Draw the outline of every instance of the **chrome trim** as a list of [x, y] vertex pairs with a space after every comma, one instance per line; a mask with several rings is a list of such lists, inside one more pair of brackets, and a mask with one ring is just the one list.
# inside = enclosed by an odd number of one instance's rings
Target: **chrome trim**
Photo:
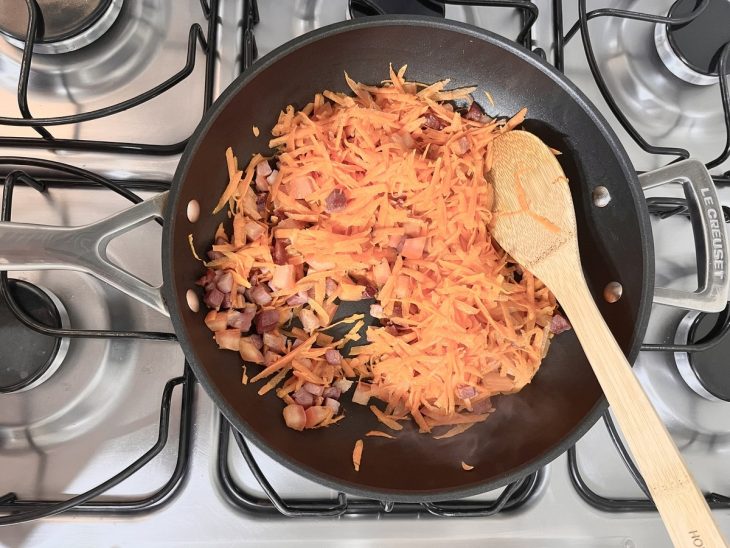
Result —
[[669, 41], [666, 24], [656, 24], [654, 32], [654, 41], [660, 58], [668, 70], [676, 76], [687, 83], [704, 86], [715, 84], [719, 81], [718, 77], [700, 73], [688, 65], [677, 55]]
[[10, 271], [27, 270], [76, 270], [90, 274], [165, 315], [170, 315], [162, 297], [161, 286], [154, 287], [113, 263], [107, 256], [107, 247], [114, 239], [154, 218], [162, 218], [169, 192], [165, 192], [92, 224], [73, 227], [65, 227], [7, 222], [0, 222], [0, 270]]
[[[24, 392], [32, 389], [42, 384], [52, 376], [56, 372], [67, 355], [71, 340], [67, 337], [62, 337], [56, 354], [53, 360], [42, 375], [27, 386], [13, 392], [15, 394]], [[70, 325], [68, 313], [64, 305], [56, 295], [46, 288], [37, 284], [33, 284], [40, 290], [52, 301], [58, 312], [62, 329], [67, 329]]]
[[[685, 352], [675, 352], [674, 356], [678, 370], [683, 379], [690, 388], [700, 396], [710, 401], [717, 402], [723, 401], [705, 389], [697, 377], [689, 361], [689, 354]], [[700, 311], [692, 310], [683, 317], [678, 326], [674, 342], [676, 344], [688, 344], [689, 340], [689, 330], [699, 315]]]
[[[76, 35], [63, 40], [43, 43], [35, 42], [33, 49], [33, 53], [48, 54], [55, 54], [71, 52], [82, 48], [92, 43], [108, 31], [116, 20], [122, 8], [123, 0], [112, 0], [105, 13], [100, 16], [92, 25], [80, 33]], [[9, 36], [5, 36], [7, 42], [22, 50], [25, 46], [25, 42]]]
[[667, 288], [655, 288], [654, 303], [707, 312], [720, 312], [727, 306], [730, 283], [728, 272], [728, 251], [727, 234], [723, 220], [722, 204], [711, 176], [704, 165], [698, 160], [691, 158], [639, 175], [639, 180], [643, 191], [669, 183], [681, 184], [687, 201], [693, 231], [696, 235], [695, 244], [699, 287], [693, 292]]

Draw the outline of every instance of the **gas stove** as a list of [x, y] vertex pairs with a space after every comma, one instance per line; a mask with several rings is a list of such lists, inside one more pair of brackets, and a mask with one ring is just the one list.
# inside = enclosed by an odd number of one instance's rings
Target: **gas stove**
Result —
[[[0, 279], [0, 526], [0, 546], [136, 546], [144, 544], [362, 546], [428, 546], [459, 545], [620, 547], [669, 546], [669, 540], [609, 413], [573, 447], [540, 471], [495, 492], [441, 504], [404, 504], [362, 499], [335, 492], [290, 472], [233, 432], [189, 371], [168, 319], [88, 275], [66, 270], [4, 273]], [[727, 79], [730, 56], [730, 4], [726, 0], [590, 2], [491, 0], [462, 2], [357, 0], [108, 0], [73, 2], [6, 0], [0, 8], [0, 176], [4, 182], [3, 221], [71, 226], [93, 222], [168, 188], [184, 145], [207, 107], [235, 77], [273, 49], [308, 31], [352, 17], [408, 10], [470, 23], [524, 44], [560, 69], [598, 106], [617, 132], [638, 170], [647, 171], [682, 157], [697, 157], [710, 168], [724, 205], [730, 206], [730, 96]], [[727, 371], [729, 313], [698, 313], [689, 297], [684, 308], [656, 305], [635, 370], [686, 459], [726, 536], [730, 537], [730, 377]], [[668, 186], [648, 191], [655, 247], [657, 285], [693, 292], [702, 273], [682, 191]], [[160, 284], [160, 226], [148, 222], [112, 242], [109, 257], [143, 279]]]

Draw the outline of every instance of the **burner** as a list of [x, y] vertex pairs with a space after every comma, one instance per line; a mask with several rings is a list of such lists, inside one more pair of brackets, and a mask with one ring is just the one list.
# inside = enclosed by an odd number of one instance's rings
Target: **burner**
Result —
[[[718, 345], [707, 351], [692, 353], [675, 353], [675, 359], [680, 373], [687, 384], [699, 395], [711, 401], [723, 401], [730, 402], [730, 377], [727, 366], [727, 357], [730, 352], [730, 336], [726, 336]], [[690, 344], [698, 342], [708, 336], [713, 336], [717, 330], [721, 328], [729, 312], [727, 309], [719, 314], [702, 313], [697, 311], [690, 311], [680, 322], [674, 343], [681, 344]]]
[[445, 15], [445, 3], [432, 0], [349, 0], [350, 16], [354, 18], [377, 15], [398, 14], [418, 15], [444, 17]]
[[[68, 339], [45, 336], [29, 328], [20, 322], [8, 307], [4, 300], [0, 300], [0, 393], [20, 392], [38, 386], [50, 377], [57, 369], [67, 353], [69, 343]], [[60, 327], [67, 323], [67, 314], [61, 302], [49, 292], [25, 281], [10, 279], [9, 286], [15, 300], [36, 321], [55, 327]]]
[[[63, 53], [73, 51], [88, 45], [105, 33], [113, 24], [121, 9], [123, 0], [36, 0], [40, 11], [37, 34], [33, 51], [37, 53]], [[22, 49], [26, 36], [28, 21], [28, 10], [25, 0], [3, 0], [0, 12], [0, 32], [6, 35], [9, 42]]]
[[[708, 85], [718, 82], [718, 64], [722, 49], [730, 40], [730, 0], [710, 0], [708, 7], [698, 16], [689, 23], [682, 25], [656, 25], [655, 30], [655, 42], [660, 57], [668, 69], [679, 78], [689, 83], [701, 85]], [[669, 10], [669, 17], [679, 17], [689, 15], [700, 2], [697, 0], [677, 0]]]

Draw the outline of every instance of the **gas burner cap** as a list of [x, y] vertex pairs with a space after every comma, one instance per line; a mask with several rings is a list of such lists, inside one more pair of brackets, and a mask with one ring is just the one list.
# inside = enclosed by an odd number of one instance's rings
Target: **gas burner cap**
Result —
[[[5, 300], [0, 297], [0, 393], [22, 392], [38, 386], [50, 377], [58, 368], [65, 357], [69, 346], [69, 339], [46, 336], [31, 329], [19, 321], [6, 304]], [[9, 279], [9, 288], [18, 304], [35, 320], [54, 327], [61, 327], [68, 324], [68, 316], [62, 303], [50, 292], [25, 281]]]
[[[90, 44], [106, 32], [112, 25], [121, 11], [123, 0], [36, 0], [41, 13], [38, 23], [38, 29], [33, 51], [37, 53], [63, 53], [73, 51]], [[0, 32], [6, 35], [8, 41], [23, 50], [28, 24], [28, 8], [25, 0], [4, 0], [0, 12]]]
[[[723, 340], [713, 348], [707, 351], [690, 353], [679, 352], [674, 354], [679, 372], [684, 380], [696, 393], [710, 401], [723, 401], [730, 402], [730, 375], [728, 369], [727, 357], [730, 353], [730, 336], [725, 336]], [[727, 310], [720, 313], [704, 313], [696, 311], [689, 312], [679, 324], [675, 339], [675, 344], [690, 344], [695, 343], [712, 334], [722, 326], [729, 312]]]
[[398, 14], [445, 17], [445, 3], [433, 0], [349, 0], [350, 17], [355, 18], [377, 15]]
[[[658, 24], [655, 28], [655, 43], [660, 57], [668, 69], [679, 78], [689, 83], [701, 85], [709, 85], [718, 82], [718, 64], [723, 47], [730, 41], [730, 0], [710, 0], [708, 7], [698, 16], [690, 22], [683, 25], [670, 25]], [[699, 2], [695, 0], [677, 0], [670, 9], [668, 15], [672, 17], [679, 17], [691, 14]]]

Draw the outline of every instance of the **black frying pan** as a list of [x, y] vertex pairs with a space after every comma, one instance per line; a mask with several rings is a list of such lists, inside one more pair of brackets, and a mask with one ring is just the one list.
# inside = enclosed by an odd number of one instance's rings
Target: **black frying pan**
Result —
[[[266, 138], [254, 139], [250, 127], [256, 124], [267, 137], [281, 109], [289, 103], [301, 107], [322, 89], [347, 91], [342, 74], [346, 71], [356, 80], [376, 85], [386, 77], [389, 62], [397, 67], [408, 63], [407, 78], [428, 83], [449, 77], [453, 86], [479, 85], [475, 98], [491, 113], [510, 115], [527, 105], [530, 116], [524, 126], [564, 153], [559, 159], [571, 183], [578, 221], [581, 251], [586, 278], [610, 327], [631, 362], [635, 358], [646, 327], [653, 290], [653, 253], [647, 209], [634, 170], [614, 134], [584, 96], [564, 77], [532, 53], [501, 38], [469, 26], [437, 19], [375, 18], [330, 26], [306, 35], [274, 51], [231, 85], [213, 106], [190, 141], [177, 171], [169, 202], [163, 250], [166, 301], [182, 346], [199, 379], [233, 425], [271, 456], [312, 479], [344, 491], [389, 500], [427, 501], [467, 496], [498, 487], [540, 467], [566, 450], [592, 425], [606, 407], [604, 397], [573, 332], [557, 336], [534, 381], [516, 395], [498, 397], [491, 419], [452, 439], [437, 441], [408, 427], [396, 440], [366, 438], [362, 469], [355, 473], [350, 459], [354, 442], [379, 424], [365, 406], [346, 405], [346, 419], [335, 427], [302, 432], [287, 429], [281, 417], [282, 402], [272, 393], [263, 398], [257, 395], [258, 386], [241, 386], [241, 361], [235, 353], [219, 351], [202, 319], [204, 312], [192, 313], [184, 296], [201, 273], [199, 263], [191, 259], [187, 235], [192, 232], [199, 250], [209, 247], [216, 225], [226, 217], [203, 214], [197, 224], [188, 223], [185, 213], [189, 200], [199, 200], [202, 212], [211, 212], [228, 179], [223, 151], [230, 145], [241, 159], [266, 150]], [[600, 296], [605, 285], [617, 279], [623, 286], [623, 298], [609, 305]], [[595, 208], [590, 193], [598, 185], [606, 186], [613, 198], [609, 208]], [[484, 91], [490, 92], [497, 107], [486, 104]], [[459, 464], [463, 460], [475, 468], [466, 474]]]
[[[495, 413], [485, 422], [452, 439], [435, 440], [408, 427], [394, 440], [366, 438], [362, 469], [355, 473], [351, 459], [354, 442], [379, 425], [368, 408], [345, 402], [346, 420], [330, 428], [298, 432], [284, 426], [281, 402], [273, 392], [259, 398], [256, 385], [242, 386], [239, 355], [219, 350], [203, 321], [205, 311], [192, 312], [186, 296], [201, 273], [200, 263], [192, 258], [187, 235], [192, 234], [199, 251], [209, 247], [217, 224], [228, 219], [211, 213], [228, 179], [224, 151], [230, 145], [244, 162], [252, 152], [267, 152], [265, 143], [280, 110], [289, 103], [301, 107], [322, 89], [345, 91], [344, 70], [357, 80], [376, 85], [387, 76], [388, 64], [408, 66], [407, 78], [428, 83], [448, 77], [454, 86], [479, 85], [475, 97], [490, 114], [511, 115], [526, 105], [530, 112], [524, 126], [564, 153], [559, 159], [570, 181], [575, 206], [584, 274], [607, 322], [630, 362], [635, 359], [646, 328], [653, 292], [653, 254], [648, 213], [635, 172], [613, 132], [588, 100], [563, 76], [527, 50], [490, 33], [454, 22], [403, 17], [377, 17], [325, 27], [280, 47], [238, 78], [209, 109], [185, 150], [169, 194], [133, 207], [76, 239], [59, 230], [17, 227], [7, 238], [0, 233], [0, 256], [6, 269], [48, 268], [49, 253], [56, 268], [83, 268], [163, 312], [168, 310], [182, 347], [199, 380], [233, 426], [278, 461], [311, 479], [346, 492], [393, 501], [433, 501], [468, 496], [499, 487], [539, 468], [563, 452], [593, 425], [606, 406], [602, 392], [573, 332], [558, 335], [533, 382], [516, 395], [497, 397]], [[147, 286], [105, 261], [105, 247], [111, 237], [153, 216], [165, 217], [163, 248], [164, 285], [161, 291]], [[600, 295], [611, 280], [623, 284], [623, 298], [608, 305]], [[612, 198], [608, 207], [596, 208], [591, 198], [593, 188], [605, 185]], [[189, 222], [187, 212], [190, 200], [198, 200], [202, 213], [198, 222]], [[16, 257], [1, 244], [11, 242], [21, 248]], [[483, 91], [490, 91], [497, 107], [487, 106]], [[263, 137], [253, 138], [251, 126], [259, 126]], [[461, 460], [475, 466], [471, 472], [462, 471]]]

